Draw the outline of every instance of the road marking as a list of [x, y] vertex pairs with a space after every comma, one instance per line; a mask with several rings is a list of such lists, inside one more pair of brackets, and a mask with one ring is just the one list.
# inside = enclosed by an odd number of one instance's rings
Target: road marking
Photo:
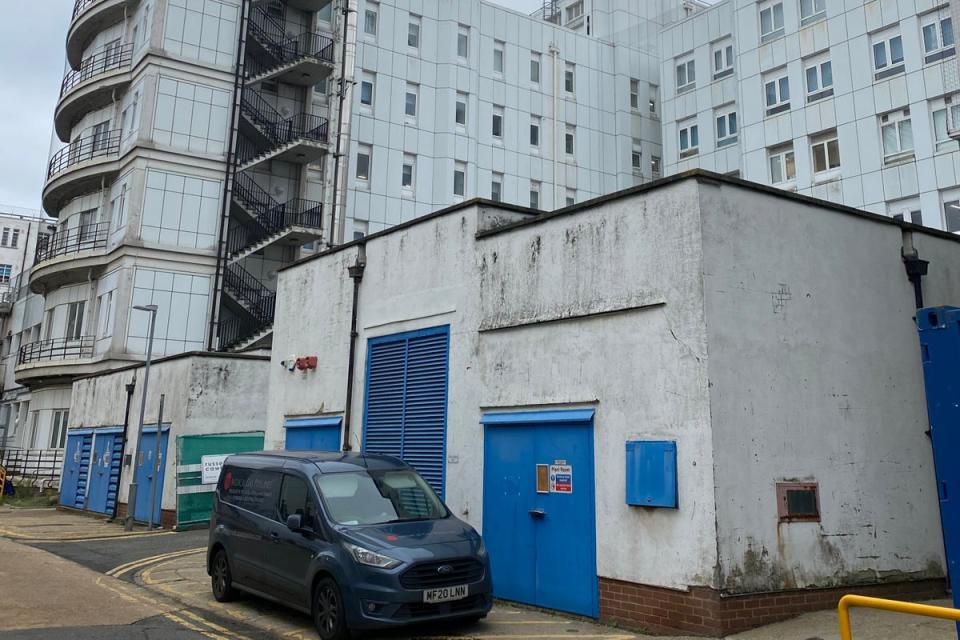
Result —
[[15, 540], [36, 543], [87, 542], [106, 540], [111, 540], [169, 535], [176, 533], [175, 531], [149, 532], [139, 532], [119, 534], [108, 534], [97, 536], [92, 536], [89, 534], [75, 534], [81, 537], [67, 536], [38, 537], [21, 533], [8, 529], [0, 528], [0, 536], [7, 537]]
[[197, 548], [166, 553], [125, 563], [107, 571], [105, 574], [112, 577], [117, 577], [132, 570], [138, 569], [161, 561], [199, 553], [207, 551], [205, 546]]

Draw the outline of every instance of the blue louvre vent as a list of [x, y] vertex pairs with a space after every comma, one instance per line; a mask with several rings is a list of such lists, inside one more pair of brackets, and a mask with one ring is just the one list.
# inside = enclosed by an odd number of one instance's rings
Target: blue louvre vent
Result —
[[412, 465], [439, 494], [443, 497], [448, 372], [449, 328], [445, 326], [378, 338], [369, 340], [368, 352], [364, 421], [364, 451], [393, 455]]
[[626, 443], [626, 504], [638, 506], [676, 508], [678, 504], [677, 490], [676, 443], [672, 441], [631, 441]]

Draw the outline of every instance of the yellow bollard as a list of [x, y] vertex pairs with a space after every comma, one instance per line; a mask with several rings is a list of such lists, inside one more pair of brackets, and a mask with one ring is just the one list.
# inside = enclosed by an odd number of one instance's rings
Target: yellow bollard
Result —
[[838, 606], [838, 617], [841, 640], [852, 640], [852, 633], [849, 614], [849, 609], [855, 607], [870, 608], [921, 616], [960, 621], [960, 610], [951, 608], [884, 599], [850, 594], [843, 596], [840, 600]]

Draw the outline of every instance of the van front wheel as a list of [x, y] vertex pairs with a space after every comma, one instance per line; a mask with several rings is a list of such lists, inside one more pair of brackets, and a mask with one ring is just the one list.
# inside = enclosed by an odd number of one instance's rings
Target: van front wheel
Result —
[[322, 640], [347, 640], [351, 637], [346, 624], [346, 614], [342, 597], [339, 587], [333, 579], [326, 577], [318, 582], [314, 591], [313, 615], [316, 628]]

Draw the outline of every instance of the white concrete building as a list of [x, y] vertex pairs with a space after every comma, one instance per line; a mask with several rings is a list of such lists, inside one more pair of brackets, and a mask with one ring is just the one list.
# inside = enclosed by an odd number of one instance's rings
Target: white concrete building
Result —
[[694, 167], [705, 168], [940, 229], [960, 232], [960, 142], [960, 73], [957, 64], [950, 4], [927, 0], [893, 3], [881, 2], [765, 1], [725, 0], [664, 29], [661, 35], [664, 157], [668, 174]]
[[[662, 631], [721, 635], [814, 608], [832, 607], [845, 588], [874, 594], [929, 595], [944, 590], [944, 559], [914, 307], [915, 291], [906, 274], [904, 255], [930, 261], [921, 285], [926, 305], [960, 300], [958, 238], [794, 194], [712, 174], [696, 172], [547, 214], [487, 201], [469, 201], [324, 253], [280, 271], [265, 447], [282, 449], [306, 420], [329, 446], [401, 455], [419, 469], [455, 512], [484, 533], [499, 596]], [[327, 301], [309, 313], [300, 313], [303, 298]]]

